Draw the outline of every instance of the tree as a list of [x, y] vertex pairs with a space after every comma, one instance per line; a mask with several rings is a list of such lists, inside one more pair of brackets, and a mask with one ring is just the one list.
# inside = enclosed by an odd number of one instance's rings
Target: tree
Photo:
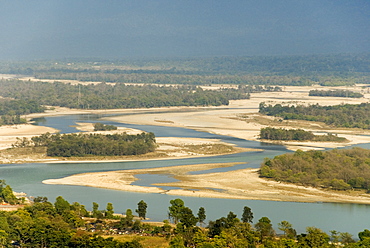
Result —
[[58, 214], [63, 215], [67, 213], [70, 209], [70, 205], [62, 196], [58, 196], [56, 199], [56, 203], [55, 201], [54, 206]]
[[92, 215], [93, 218], [101, 218], [101, 211], [98, 210], [99, 206], [99, 204], [95, 202], [93, 202]]
[[358, 233], [358, 236], [361, 241], [363, 241], [365, 239], [370, 237], [370, 230], [366, 229], [363, 231]]
[[252, 209], [247, 206], [245, 206], [243, 210], [242, 218], [241, 219], [243, 223], [253, 223], [253, 214], [251, 210]]
[[204, 224], [204, 221], [206, 218], [205, 208], [204, 207], [200, 207], [198, 211], [197, 218], [198, 216], [198, 221], [202, 227], [202, 224]]
[[71, 205], [71, 209], [80, 217], [89, 217], [88, 211], [86, 210], [85, 206], [80, 204], [81, 203], [75, 202]]
[[138, 204], [138, 209], [135, 210], [135, 212], [137, 212], [140, 218], [144, 219], [145, 221], [146, 217], [147, 207], [147, 203], [145, 203], [142, 199]]
[[38, 196], [34, 198], [33, 202], [36, 203], [43, 203], [48, 201], [48, 199], [49, 198], [45, 197]]
[[262, 240], [267, 237], [271, 237], [274, 236], [274, 230], [273, 230], [271, 222], [269, 218], [267, 217], [262, 217], [255, 225], [256, 230], [259, 232], [260, 238]]
[[354, 243], [355, 242], [354, 239], [353, 239], [351, 234], [347, 232], [342, 232], [344, 233], [340, 233], [340, 235], [341, 243], [346, 244]]
[[6, 185], [5, 180], [0, 180], [0, 203], [3, 201], [12, 205], [16, 204], [19, 202], [15, 195], [14, 196], [13, 191], [10, 185]]
[[238, 220], [236, 213], [235, 215], [232, 211], [230, 211], [227, 216], [226, 219], [226, 228], [229, 228], [235, 226], [236, 223], [240, 222], [239, 218]]
[[284, 236], [286, 236], [288, 238], [292, 239], [296, 236], [296, 232], [295, 229], [292, 228], [292, 224], [287, 221], [281, 221], [278, 225], [279, 230], [283, 231], [284, 232]]
[[113, 204], [111, 203], [107, 203], [107, 205], [105, 215], [106, 218], [113, 218], [113, 212], [114, 214], [113, 208]]
[[329, 247], [329, 243], [328, 243], [330, 239], [329, 235], [324, 232], [320, 229], [315, 227], [308, 227], [306, 228], [307, 232], [307, 235], [304, 235], [302, 236], [298, 239], [300, 244], [303, 244], [313, 248], [320, 248]]
[[181, 214], [179, 218], [180, 223], [182, 223], [185, 228], [189, 228], [193, 227], [197, 223], [197, 219], [193, 214], [191, 209], [187, 207], [183, 207], [181, 210]]
[[185, 207], [184, 205], [184, 201], [180, 199], [175, 199], [170, 201], [171, 206], [169, 208], [169, 215], [171, 219], [172, 219], [175, 224], [177, 224], [181, 216], [183, 208]]
[[125, 227], [131, 227], [133, 224], [133, 217], [134, 217], [132, 213], [132, 210], [131, 209], [127, 209], [125, 215], [126, 215], [124, 219], [124, 223]]

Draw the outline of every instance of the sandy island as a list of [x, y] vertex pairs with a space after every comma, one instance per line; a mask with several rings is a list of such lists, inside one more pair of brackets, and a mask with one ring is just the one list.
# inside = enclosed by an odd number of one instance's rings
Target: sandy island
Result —
[[[178, 166], [158, 168], [130, 170], [108, 172], [88, 173], [79, 174], [59, 179], [54, 179], [44, 180], [43, 183], [48, 184], [57, 184], [86, 186], [145, 193], [155, 193], [184, 196], [216, 198], [245, 199], [279, 201], [312, 202], [342, 202], [349, 203], [370, 204], [370, 195], [359, 191], [353, 191], [345, 193], [339, 193], [336, 191], [322, 190], [310, 187], [299, 186], [262, 179], [258, 175], [258, 169], [244, 169], [225, 172], [200, 174], [196, 175], [187, 174], [188, 172], [201, 171], [222, 167], [230, 167], [238, 163], [223, 163], [221, 164], [205, 164]], [[180, 181], [168, 183], [161, 183], [149, 186], [144, 186], [132, 185], [132, 183], [138, 180], [135, 176], [140, 174], [160, 174], [169, 176]], [[166, 190], [162, 189], [161, 186], [167, 186], [174, 187], [174, 189]]]
[[[259, 149], [244, 148], [238, 147], [233, 144], [227, 143], [217, 139], [192, 138], [180, 137], [156, 137], [156, 143], [157, 147], [155, 151], [143, 155], [131, 156], [79, 157], [66, 158], [62, 157], [48, 157], [45, 153], [46, 150], [41, 150], [41, 152], [34, 152], [29, 148], [8, 149], [20, 138], [29, 138], [47, 132], [53, 133], [59, 131], [54, 129], [40, 126], [26, 125], [19, 125], [15, 126], [4, 126], [0, 127], [0, 144], [3, 144], [0, 148], [0, 163], [31, 163], [36, 162], [59, 163], [106, 162], [134, 161], [147, 160], [191, 158], [198, 157], [212, 156], [230, 154], [242, 152], [255, 151]], [[120, 127], [116, 130], [112, 131], [93, 131], [94, 128], [92, 123], [77, 123], [76, 129], [90, 133], [108, 134], [123, 133], [134, 135], [142, 133], [142, 130]], [[33, 132], [33, 135], [28, 134]]]
[[[369, 101], [369, 93], [363, 98], [308, 97], [308, 91], [312, 89], [322, 89], [318, 86], [312, 87], [284, 87], [284, 92], [268, 92], [251, 94], [251, 99], [231, 101], [229, 106], [213, 107], [181, 107], [142, 109], [104, 110], [70, 110], [59, 107], [42, 114], [34, 114], [26, 117], [36, 117], [40, 116], [85, 113], [125, 113], [125, 115], [106, 118], [113, 121], [134, 124], [182, 127], [250, 140], [258, 140], [259, 131], [261, 127], [278, 125], [285, 128], [300, 127], [306, 130], [317, 132], [329, 131], [349, 140], [349, 143], [297, 142], [286, 142], [282, 143], [292, 150], [302, 149], [303, 150], [341, 147], [353, 144], [370, 143], [370, 131], [349, 129], [335, 129], [325, 126], [321, 123], [313, 123], [294, 121], [279, 121], [272, 118], [265, 118], [262, 122], [258, 110], [258, 106], [261, 101], [273, 104], [284, 102], [308, 104], [333, 105], [345, 103], [356, 104]], [[203, 170], [216, 167], [232, 166], [232, 164], [223, 165], [219, 164], [208, 165], [192, 165], [140, 170], [134, 170], [80, 174], [60, 179], [45, 180], [43, 183], [79, 185], [139, 192], [170, 194], [182, 196], [211, 197], [284, 201], [311, 202], [346, 202], [370, 204], [370, 199], [367, 195], [357, 191], [353, 191], [344, 193], [299, 186], [271, 181], [259, 178], [255, 169], [247, 169], [218, 173], [210, 173], [198, 175], [190, 175], [185, 172]], [[135, 175], [150, 173], [168, 174], [180, 181], [173, 183], [161, 184], [143, 187], [130, 184], [136, 180]], [[14, 127], [4, 127], [0, 132], [0, 142], [6, 143], [6, 139], [19, 136], [40, 134], [46, 132], [44, 127], [38, 127], [24, 135], [16, 134]], [[345, 89], [364, 93], [361, 86]], [[172, 138], [172, 146], [182, 142], [179, 138]], [[164, 190], [159, 187], [166, 186], [178, 187], [178, 189]], [[196, 142], [196, 139], [188, 139], [187, 142]]]

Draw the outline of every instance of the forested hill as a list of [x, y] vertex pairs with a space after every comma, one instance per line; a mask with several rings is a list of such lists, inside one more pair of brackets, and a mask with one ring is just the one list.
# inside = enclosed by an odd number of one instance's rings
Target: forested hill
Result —
[[338, 74], [365, 73], [370, 73], [370, 53], [368, 54], [343, 54], [321, 55], [279, 56], [253, 56], [197, 58], [179, 59], [162, 59], [118, 60], [84, 59], [69, 59], [54, 61], [4, 62], [0, 62], [0, 73], [9, 74], [15, 74], [34, 75], [38, 73], [51, 72], [101, 73], [136, 73], [151, 74], [155, 73], [162, 74], [186, 74], [191, 75], [212, 74], [216, 73], [227, 74], [288, 75], [310, 75], [314, 73], [318, 75], [338, 73]]
[[221, 84], [288, 85], [310, 85], [314, 83], [319, 83], [323, 85], [345, 85], [359, 83], [369, 84], [370, 80], [370, 53], [368, 54], [348, 54], [293, 56], [252, 56], [230, 57], [195, 58], [183, 59], [119, 60], [111, 61], [95, 59], [72, 59], [56, 61], [8, 62], [0, 62], [0, 73], [9, 74], [17, 74], [33, 76], [40, 79], [51, 79], [58, 80], [62, 79], [88, 81], [135, 83], [186, 84], [193, 84], [200, 85], [216, 83]]

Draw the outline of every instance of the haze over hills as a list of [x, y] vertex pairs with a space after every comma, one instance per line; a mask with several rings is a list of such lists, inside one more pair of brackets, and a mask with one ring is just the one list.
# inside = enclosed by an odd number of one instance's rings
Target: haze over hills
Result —
[[229, 1], [163, 0], [114, 1], [50, 0], [41, 0], [37, 1], [0, 1], [0, 28], [1, 32], [0, 49], [0, 60], [20, 60], [74, 58], [88, 58], [92, 57], [113, 59], [118, 58], [187, 57], [278, 55], [327, 54], [342, 53], [361, 53], [370, 51], [370, 2], [366, 0], [323, 0], [300, 1], [288, 0], [283, 1], [263, 0], [258, 1], [236, 0]]

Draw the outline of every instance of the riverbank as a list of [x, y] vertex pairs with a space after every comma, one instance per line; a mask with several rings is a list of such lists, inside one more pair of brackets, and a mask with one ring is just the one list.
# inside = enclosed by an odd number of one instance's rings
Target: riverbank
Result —
[[[259, 178], [258, 169], [244, 169], [224, 172], [212, 173], [206, 173], [207, 170], [223, 167], [231, 167], [239, 163], [217, 163], [213, 164], [202, 164], [178, 166], [155, 168], [92, 173], [86, 173], [74, 175], [59, 179], [52, 179], [44, 180], [43, 183], [48, 184], [76, 185], [145, 193], [155, 193], [182, 196], [235, 199], [263, 200], [274, 201], [305, 202], [332, 202], [366, 204], [370, 204], [370, 195], [366, 194], [362, 191], [353, 191], [343, 192], [313, 188], [278, 182]], [[132, 185], [138, 180], [136, 176], [142, 174], [151, 174], [166, 175], [174, 179], [174, 182], [166, 183], [161, 183], [145, 186]], [[191, 172], [203, 172], [207, 174], [188, 174]], [[163, 189], [160, 187], [174, 187], [171, 189]]]

